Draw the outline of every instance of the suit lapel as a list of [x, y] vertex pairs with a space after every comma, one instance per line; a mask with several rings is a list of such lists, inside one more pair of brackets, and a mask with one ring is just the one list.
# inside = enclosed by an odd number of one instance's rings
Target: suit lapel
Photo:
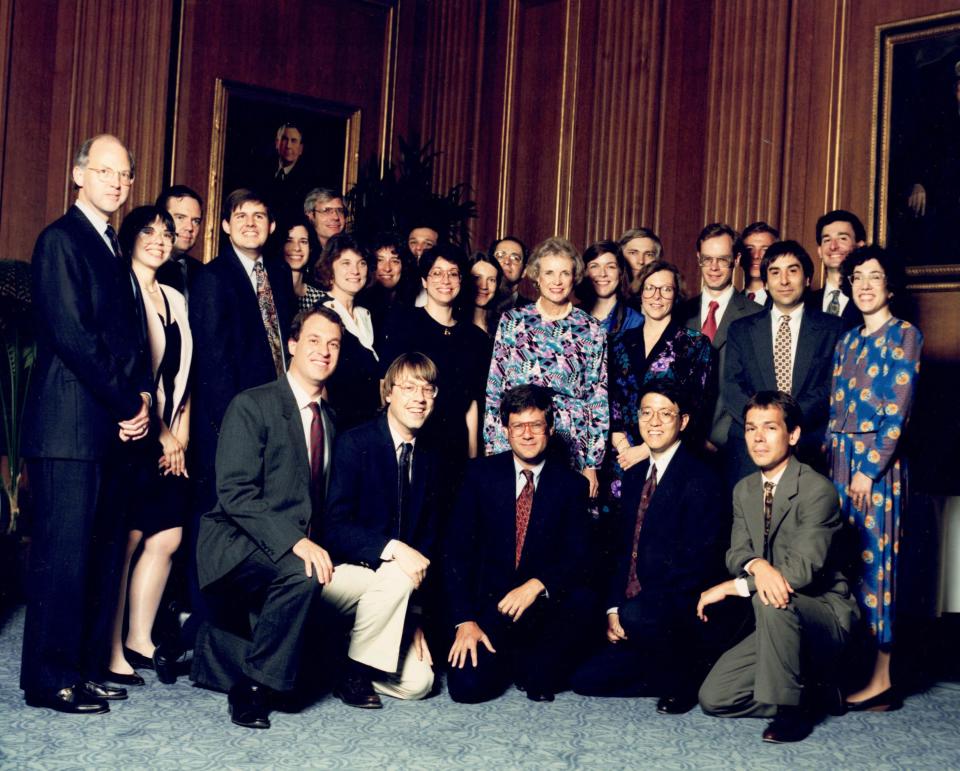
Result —
[[746, 478], [745, 491], [747, 500], [744, 509], [744, 521], [754, 550], [759, 556], [763, 547], [763, 536], [764, 524], [762, 479], [759, 471], [752, 474]]
[[310, 486], [310, 465], [303, 425], [294, 395], [285, 376], [281, 376], [274, 384], [280, 396], [281, 414], [286, 427], [290, 441], [297, 459], [297, 473], [301, 481], [309, 490]]
[[[385, 469], [392, 469], [386, 477], [391, 495], [389, 510], [394, 518], [399, 518], [398, 508], [399, 502], [399, 463], [389, 426], [386, 414], [382, 414], [378, 420], [378, 436], [376, 446], [371, 450], [376, 453], [376, 461], [375, 468]], [[416, 479], [416, 467], [412, 476]], [[416, 451], [413, 456], [416, 458]]]
[[773, 360], [773, 341], [771, 327], [771, 315], [769, 311], [756, 315], [752, 318], [753, 322], [751, 332], [756, 363], [759, 368], [764, 388], [759, 390], [776, 390], [776, 377]]
[[791, 457], [785, 470], [776, 488], [769, 534], [771, 543], [779, 527], [792, 508], [799, 491], [799, 463], [795, 457]]
[[816, 317], [809, 308], [805, 308], [802, 315], [794, 364], [792, 375], [791, 390], [794, 396], [802, 392], [805, 381], [812, 368], [812, 363], [816, 345], [819, 338], [819, 325]]
[[716, 349], [722, 348], [726, 342], [727, 332], [731, 323], [744, 315], [745, 298], [738, 292], [734, 291], [725, 311], [718, 326], [717, 331], [714, 337], [713, 344]]

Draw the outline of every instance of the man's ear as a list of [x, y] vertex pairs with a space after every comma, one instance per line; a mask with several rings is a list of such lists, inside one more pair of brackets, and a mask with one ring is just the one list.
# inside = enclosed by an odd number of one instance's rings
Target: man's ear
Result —
[[788, 439], [790, 446], [795, 446], [798, 444], [801, 434], [801, 427], [797, 426], [794, 430], [789, 433]]

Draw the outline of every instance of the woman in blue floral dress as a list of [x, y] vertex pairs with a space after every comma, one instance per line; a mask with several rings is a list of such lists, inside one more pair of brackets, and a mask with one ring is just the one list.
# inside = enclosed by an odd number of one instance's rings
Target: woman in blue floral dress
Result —
[[846, 259], [843, 268], [854, 302], [863, 315], [865, 324], [846, 333], [837, 346], [834, 362], [829, 424], [832, 477], [840, 497], [843, 515], [858, 531], [861, 569], [857, 596], [878, 651], [868, 684], [846, 698], [848, 709], [878, 711], [898, 708], [900, 700], [892, 686], [890, 670], [901, 515], [906, 493], [906, 470], [901, 452], [901, 439], [913, 399], [923, 340], [919, 329], [891, 315], [890, 299], [903, 290], [903, 271], [898, 261], [874, 246], [860, 248]]
[[596, 497], [599, 487], [597, 471], [603, 459], [609, 425], [606, 359], [606, 333], [602, 325], [587, 313], [573, 306], [571, 300], [574, 286], [582, 278], [584, 267], [580, 255], [568, 240], [550, 237], [533, 251], [526, 269], [526, 276], [537, 285], [540, 295], [536, 303], [508, 311], [501, 317], [496, 334], [487, 384], [483, 434], [486, 452], [490, 455], [510, 448], [498, 413], [504, 392], [519, 385], [534, 384], [550, 388], [554, 391], [555, 435], [565, 447], [571, 464], [589, 480], [591, 497]]

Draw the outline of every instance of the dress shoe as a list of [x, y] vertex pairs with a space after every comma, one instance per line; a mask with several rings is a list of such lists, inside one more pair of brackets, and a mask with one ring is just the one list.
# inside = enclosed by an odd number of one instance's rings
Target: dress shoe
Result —
[[776, 717], [772, 720], [762, 734], [763, 741], [770, 743], [789, 743], [803, 741], [812, 731], [813, 723], [808, 714], [804, 711], [797, 707], [787, 707], [781, 706]]
[[902, 706], [902, 699], [894, 688], [890, 687], [884, 691], [868, 699], [856, 702], [846, 701], [845, 706], [848, 711], [855, 711], [883, 712], [899, 710]]
[[102, 700], [113, 701], [126, 700], [128, 697], [127, 689], [120, 687], [98, 683], [94, 681], [87, 681], [80, 686], [90, 696]]
[[349, 706], [365, 709], [380, 709], [383, 705], [379, 696], [373, 688], [370, 679], [356, 672], [349, 672], [340, 682], [334, 691], [334, 695]]
[[158, 679], [161, 683], [168, 684], [176, 683], [177, 677], [176, 667], [177, 663], [177, 656], [167, 650], [163, 643], [155, 647], [152, 657], [152, 663]]
[[528, 687], [526, 690], [527, 699], [536, 702], [553, 702], [555, 698], [554, 694], [550, 691], [542, 691]]
[[104, 674], [103, 678], [106, 682], [115, 683], [126, 686], [145, 686], [145, 680], [135, 671], [131, 674], [127, 674], [119, 673], [108, 670]]
[[656, 707], [657, 713], [661, 714], [678, 715], [688, 713], [697, 703], [697, 698], [696, 694], [685, 694], [675, 694], [663, 696], [658, 700]]
[[75, 686], [62, 689], [53, 693], [25, 692], [25, 700], [28, 705], [33, 707], [46, 708], [69, 714], [101, 714], [109, 712], [109, 706], [105, 700], [93, 697], [79, 686]]
[[131, 666], [136, 669], [155, 669], [152, 658], [143, 655], [123, 645], [124, 657]]
[[266, 690], [263, 686], [247, 683], [234, 685], [230, 690], [228, 697], [228, 709], [233, 723], [239, 726], [258, 729], [270, 729], [269, 713]]

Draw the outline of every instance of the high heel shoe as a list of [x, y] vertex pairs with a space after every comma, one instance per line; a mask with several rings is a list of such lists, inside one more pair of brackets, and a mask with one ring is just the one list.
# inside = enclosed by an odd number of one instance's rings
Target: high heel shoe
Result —
[[129, 664], [136, 669], [145, 669], [154, 670], [154, 665], [152, 658], [143, 655], [125, 646], [123, 648], [124, 656]]
[[899, 710], [903, 704], [902, 699], [893, 686], [874, 696], [864, 700], [855, 702], [849, 701], [845, 701], [845, 706], [848, 711], [855, 712], [885, 712]]
[[145, 685], [144, 679], [135, 671], [131, 674], [116, 673], [111, 670], [107, 670], [103, 679], [109, 682], [127, 686], [141, 686]]

